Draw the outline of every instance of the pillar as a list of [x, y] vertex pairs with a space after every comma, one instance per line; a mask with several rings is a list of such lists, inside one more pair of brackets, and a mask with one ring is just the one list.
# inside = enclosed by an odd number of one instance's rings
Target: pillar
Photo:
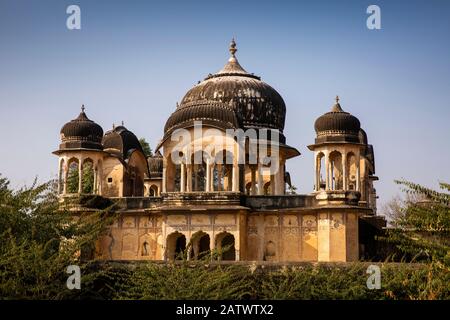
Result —
[[275, 193], [275, 177], [272, 173], [270, 176], [270, 195], [274, 195]]
[[315, 158], [315, 189], [316, 191], [320, 191], [320, 176], [321, 166], [321, 162], [319, 159], [318, 155], [316, 153]]
[[[222, 164], [216, 164], [217, 168], [218, 183], [217, 184], [217, 191], [223, 191], [223, 187], [222, 183], [223, 171], [222, 173], [223, 168]], [[212, 182], [212, 186], [211, 190], [214, 190], [214, 186]], [[214, 175], [211, 176], [214, 177]]]
[[258, 195], [263, 195], [264, 193], [264, 189], [263, 172], [263, 167], [261, 163], [259, 161], [258, 164]]
[[211, 179], [210, 161], [209, 157], [206, 161], [206, 181], [205, 186], [206, 192], [210, 192], [212, 190], [210, 189], [211, 185], [210, 181]]
[[167, 189], [167, 163], [165, 159], [164, 158], [163, 162], [162, 183], [162, 192], [165, 193], [167, 192], [166, 187]]
[[93, 194], [97, 194], [97, 175], [98, 169], [96, 164], [94, 167], [94, 175], [93, 190]]
[[347, 155], [344, 151], [344, 153], [342, 153], [342, 161], [343, 181], [343, 190], [348, 190], [348, 181], [347, 164]]
[[180, 165], [180, 190], [181, 192], [185, 192], [185, 164], [182, 162]]
[[78, 175], [79, 173], [79, 180], [78, 193], [81, 194], [82, 192], [82, 186], [83, 182], [82, 175], [83, 171], [82, 173], [83, 165], [83, 160], [81, 157], [79, 160], [79, 167], [78, 171], [79, 169]]
[[234, 192], [238, 192], [239, 190], [239, 167], [236, 161], [234, 164], [233, 162], [232, 177], [232, 191]]
[[67, 193], [67, 186], [68, 172], [69, 166], [66, 158], [64, 161], [64, 175], [63, 190], [63, 194], [66, 195]]
[[187, 175], [186, 180], [187, 178], [186, 191], [188, 192], [192, 192], [192, 166], [193, 165], [189, 164], [187, 166]]
[[250, 165], [251, 175], [251, 190], [250, 194], [253, 195], [257, 194], [256, 193], [256, 171], [253, 165]]
[[360, 170], [360, 156], [359, 153], [356, 157], [356, 189], [357, 191], [361, 191]]
[[325, 178], [326, 182], [326, 186], [325, 188], [327, 191], [331, 189], [330, 182], [330, 166], [329, 155], [327, 152], [325, 155], [325, 168], [326, 176]]

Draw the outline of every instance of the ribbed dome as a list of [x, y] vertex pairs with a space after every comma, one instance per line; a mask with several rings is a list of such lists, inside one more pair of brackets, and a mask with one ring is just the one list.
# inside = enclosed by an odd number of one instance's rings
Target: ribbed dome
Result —
[[124, 160], [128, 158], [132, 151], [139, 150], [143, 153], [141, 145], [137, 137], [130, 131], [123, 126], [117, 126], [111, 130], [106, 132], [102, 140], [102, 143], [105, 150], [117, 153]]
[[319, 117], [315, 122], [315, 130], [317, 134], [316, 142], [336, 141], [359, 142], [360, 125], [360, 121], [355, 117], [349, 113], [343, 111], [339, 103], [339, 99], [337, 96], [336, 102], [331, 111]]
[[61, 142], [60, 146], [60, 150], [65, 149], [83, 148], [88, 149], [102, 149], [101, 143], [103, 134], [103, 130], [100, 125], [89, 119], [84, 111], [84, 106], [82, 106], [82, 111], [76, 119], [72, 120], [64, 125], [60, 131], [62, 144]]
[[151, 178], [162, 178], [163, 168], [163, 159], [162, 154], [158, 151], [153, 155], [154, 156], [148, 157], [148, 164]]
[[202, 121], [202, 124], [206, 124], [210, 126], [222, 129], [236, 128], [240, 127], [233, 109], [222, 103], [215, 101], [210, 101], [206, 100], [204, 101], [196, 101], [179, 106], [169, 118], [166, 123], [164, 130], [166, 136], [170, 134], [176, 129], [189, 127], [194, 125], [194, 121]]
[[359, 131], [359, 139], [360, 143], [367, 145], [368, 144], [368, 140], [366, 132], [361, 128]]
[[[231, 57], [223, 69], [217, 73], [206, 77], [205, 80], [189, 90], [183, 98], [178, 108], [168, 121], [165, 128], [165, 135], [169, 129], [176, 125], [174, 117], [178, 110], [186, 108], [197, 108], [194, 112], [198, 118], [212, 119], [212, 115], [221, 114], [217, 120], [222, 121], [224, 116], [229, 123], [235, 125], [233, 118], [228, 110], [233, 111], [239, 127], [244, 129], [251, 128], [265, 128], [278, 129], [282, 132], [284, 128], [286, 108], [283, 99], [277, 91], [267, 84], [261, 81], [259, 77], [245, 71], [241, 66], [235, 57], [236, 45], [233, 40], [230, 46]], [[222, 107], [218, 108], [213, 102], [220, 103], [228, 108], [226, 110]], [[210, 104], [211, 108], [207, 108]]]

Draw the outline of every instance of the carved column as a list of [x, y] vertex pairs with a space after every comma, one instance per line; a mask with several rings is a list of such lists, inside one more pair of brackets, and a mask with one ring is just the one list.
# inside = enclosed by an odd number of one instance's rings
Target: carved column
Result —
[[[223, 174], [222, 169], [223, 171], [223, 167], [222, 164], [216, 164], [217, 168], [217, 175], [218, 179], [217, 186], [217, 191], [222, 191], [223, 189], [222, 180]], [[210, 189], [214, 190], [214, 183], [212, 183], [212, 188]], [[211, 176], [214, 178], [214, 175]]]
[[63, 185], [63, 195], [66, 195], [67, 193], [67, 181], [68, 177], [69, 165], [66, 158], [64, 160], [64, 175], [63, 180], [64, 178]]
[[93, 190], [92, 189], [93, 193], [93, 194], [97, 194], [97, 179], [98, 181], [97, 175], [98, 169], [97, 165], [99, 164], [95, 164], [94, 169], [94, 175]]
[[325, 153], [325, 168], [326, 176], [325, 181], [326, 179], [326, 185], [325, 189], [328, 191], [329, 190], [331, 190], [331, 186], [332, 182], [331, 181], [331, 177], [330, 175], [331, 171], [330, 166], [331, 168], [329, 157], [329, 152]]
[[187, 164], [187, 175], [186, 180], [187, 178], [186, 191], [188, 192], [192, 192], [192, 166], [191, 164]]
[[237, 163], [235, 163], [233, 164], [232, 173], [232, 191], [234, 192], [238, 192], [239, 190], [239, 167]]
[[320, 191], [320, 176], [321, 166], [321, 162], [317, 154], [315, 156], [315, 191]]
[[162, 192], [165, 193], [167, 192], [167, 160], [165, 159], [163, 159], [162, 182]]
[[262, 195], [264, 194], [264, 190], [263, 173], [263, 167], [261, 163], [259, 161], [258, 164], [258, 195]]
[[358, 155], [356, 157], [356, 189], [357, 191], [361, 191], [360, 171], [360, 156], [358, 152]]
[[272, 173], [270, 176], [270, 195], [274, 195], [275, 193], [275, 177]]
[[342, 162], [343, 180], [343, 190], [348, 190], [348, 180], [347, 163], [347, 154], [344, 152], [342, 155]]
[[81, 194], [82, 192], [83, 178], [82, 180], [83, 172], [83, 160], [82, 156], [79, 160], [79, 170], [78, 168], [79, 180], [78, 193]]
[[206, 161], [206, 181], [205, 185], [206, 192], [210, 192], [211, 191], [210, 186], [211, 188], [211, 174], [210, 165], [210, 161], [209, 157]]
[[251, 190], [250, 194], [253, 195], [257, 194], [256, 193], [256, 171], [254, 166], [253, 165], [249, 165], [251, 172]]
[[185, 179], [185, 164], [182, 162], [181, 161], [180, 168], [180, 190], [181, 192], [185, 192], [185, 184], [186, 186]]

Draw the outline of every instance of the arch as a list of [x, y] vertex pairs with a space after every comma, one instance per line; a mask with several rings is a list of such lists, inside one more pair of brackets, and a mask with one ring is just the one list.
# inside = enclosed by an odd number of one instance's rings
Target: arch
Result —
[[83, 161], [82, 168], [82, 190], [81, 188], [82, 193], [86, 194], [90, 194], [94, 193], [94, 163], [92, 159], [88, 158], [87, 158]]
[[330, 171], [329, 175], [330, 179], [329, 181], [331, 190], [343, 190], [343, 175], [342, 160], [342, 156], [340, 152], [338, 151], [332, 151], [329, 156], [329, 161]]
[[232, 175], [234, 156], [230, 151], [225, 150], [221, 150], [216, 153], [214, 158], [213, 179], [213, 191], [232, 191]]
[[190, 161], [192, 168], [192, 177], [191, 175], [192, 183], [192, 191], [206, 191], [207, 177], [207, 169], [208, 171], [206, 160], [209, 159], [209, 154], [204, 151], [197, 151], [191, 155], [191, 161]]
[[[172, 158], [172, 153], [167, 154], [167, 160], [165, 161], [166, 167], [166, 174], [164, 179], [166, 180], [162, 183], [166, 183], [166, 191], [171, 192], [179, 192], [181, 189], [181, 164], [179, 163], [174, 163], [174, 161]], [[179, 155], [181, 158], [184, 154], [180, 151], [179, 150]]]
[[79, 159], [75, 158], [71, 158], [68, 162], [68, 169], [66, 185], [67, 193], [78, 193], [79, 189]]
[[326, 174], [325, 159], [325, 155], [322, 151], [317, 154], [316, 161], [316, 191], [325, 190], [326, 186]]
[[215, 246], [218, 252], [219, 260], [228, 261], [235, 261], [236, 259], [235, 238], [231, 233], [227, 232], [221, 232], [223, 233], [219, 233], [216, 237]]
[[185, 257], [186, 245], [186, 239], [185, 235], [177, 231], [176, 231], [167, 236], [166, 245], [167, 250], [166, 257], [169, 260], [181, 260]]
[[276, 246], [274, 242], [270, 240], [266, 243], [265, 251], [265, 255], [264, 255], [266, 260], [268, 259], [266, 258], [275, 257], [276, 255]]
[[59, 194], [63, 194], [64, 190], [64, 185], [66, 181], [66, 175], [65, 160], [61, 158], [59, 167], [58, 184], [58, 192]]
[[192, 245], [190, 253], [190, 258], [194, 260], [202, 259], [203, 258], [210, 255], [210, 236], [206, 233], [202, 231], [199, 231], [192, 235], [191, 242]]
[[149, 196], [152, 197], [157, 197], [159, 195], [158, 191], [158, 187], [154, 184], [149, 187]]
[[347, 181], [348, 186], [348, 190], [356, 190], [357, 188], [357, 181], [356, 183], [357, 177], [357, 163], [356, 156], [353, 152], [349, 152], [347, 155], [347, 164], [346, 162], [348, 176]]

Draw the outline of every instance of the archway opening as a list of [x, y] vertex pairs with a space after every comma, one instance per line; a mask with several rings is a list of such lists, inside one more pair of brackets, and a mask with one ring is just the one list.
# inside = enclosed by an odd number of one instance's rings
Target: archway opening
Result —
[[343, 178], [342, 157], [341, 153], [337, 151], [332, 151], [334, 152], [331, 152], [329, 157], [330, 165], [330, 186], [331, 190], [343, 190]]
[[218, 251], [219, 260], [228, 261], [235, 261], [236, 259], [235, 239], [233, 235], [227, 232], [226, 232], [219, 234], [216, 239], [216, 247]]
[[198, 260], [210, 255], [210, 239], [209, 235], [201, 231], [198, 232], [192, 236], [192, 245], [190, 253], [190, 258], [194, 260]]
[[232, 181], [233, 159], [233, 155], [230, 151], [222, 150], [217, 152], [214, 160], [213, 181], [213, 187], [214, 191], [232, 191]]
[[67, 192], [70, 193], [78, 193], [79, 189], [79, 160], [74, 158], [69, 161], [68, 167], [67, 184]]
[[192, 175], [192, 191], [206, 191], [206, 186], [207, 168], [206, 161], [208, 154], [202, 151], [199, 151], [191, 155]]
[[317, 191], [321, 190], [325, 190], [326, 186], [326, 175], [325, 160], [325, 156], [321, 151], [317, 156], [317, 170], [316, 174], [317, 176], [316, 185], [317, 183], [316, 189]]
[[178, 232], [177, 232], [170, 234], [167, 238], [167, 259], [172, 260], [183, 260], [186, 248], [186, 237], [182, 234]]
[[347, 154], [347, 167], [348, 177], [347, 181], [348, 185], [348, 190], [355, 190], [357, 189], [357, 185], [356, 181], [357, 179], [357, 165], [355, 153], [351, 152]]
[[94, 191], [94, 167], [93, 162], [91, 159], [87, 159], [83, 161], [82, 172], [82, 193], [87, 194], [92, 194]]

